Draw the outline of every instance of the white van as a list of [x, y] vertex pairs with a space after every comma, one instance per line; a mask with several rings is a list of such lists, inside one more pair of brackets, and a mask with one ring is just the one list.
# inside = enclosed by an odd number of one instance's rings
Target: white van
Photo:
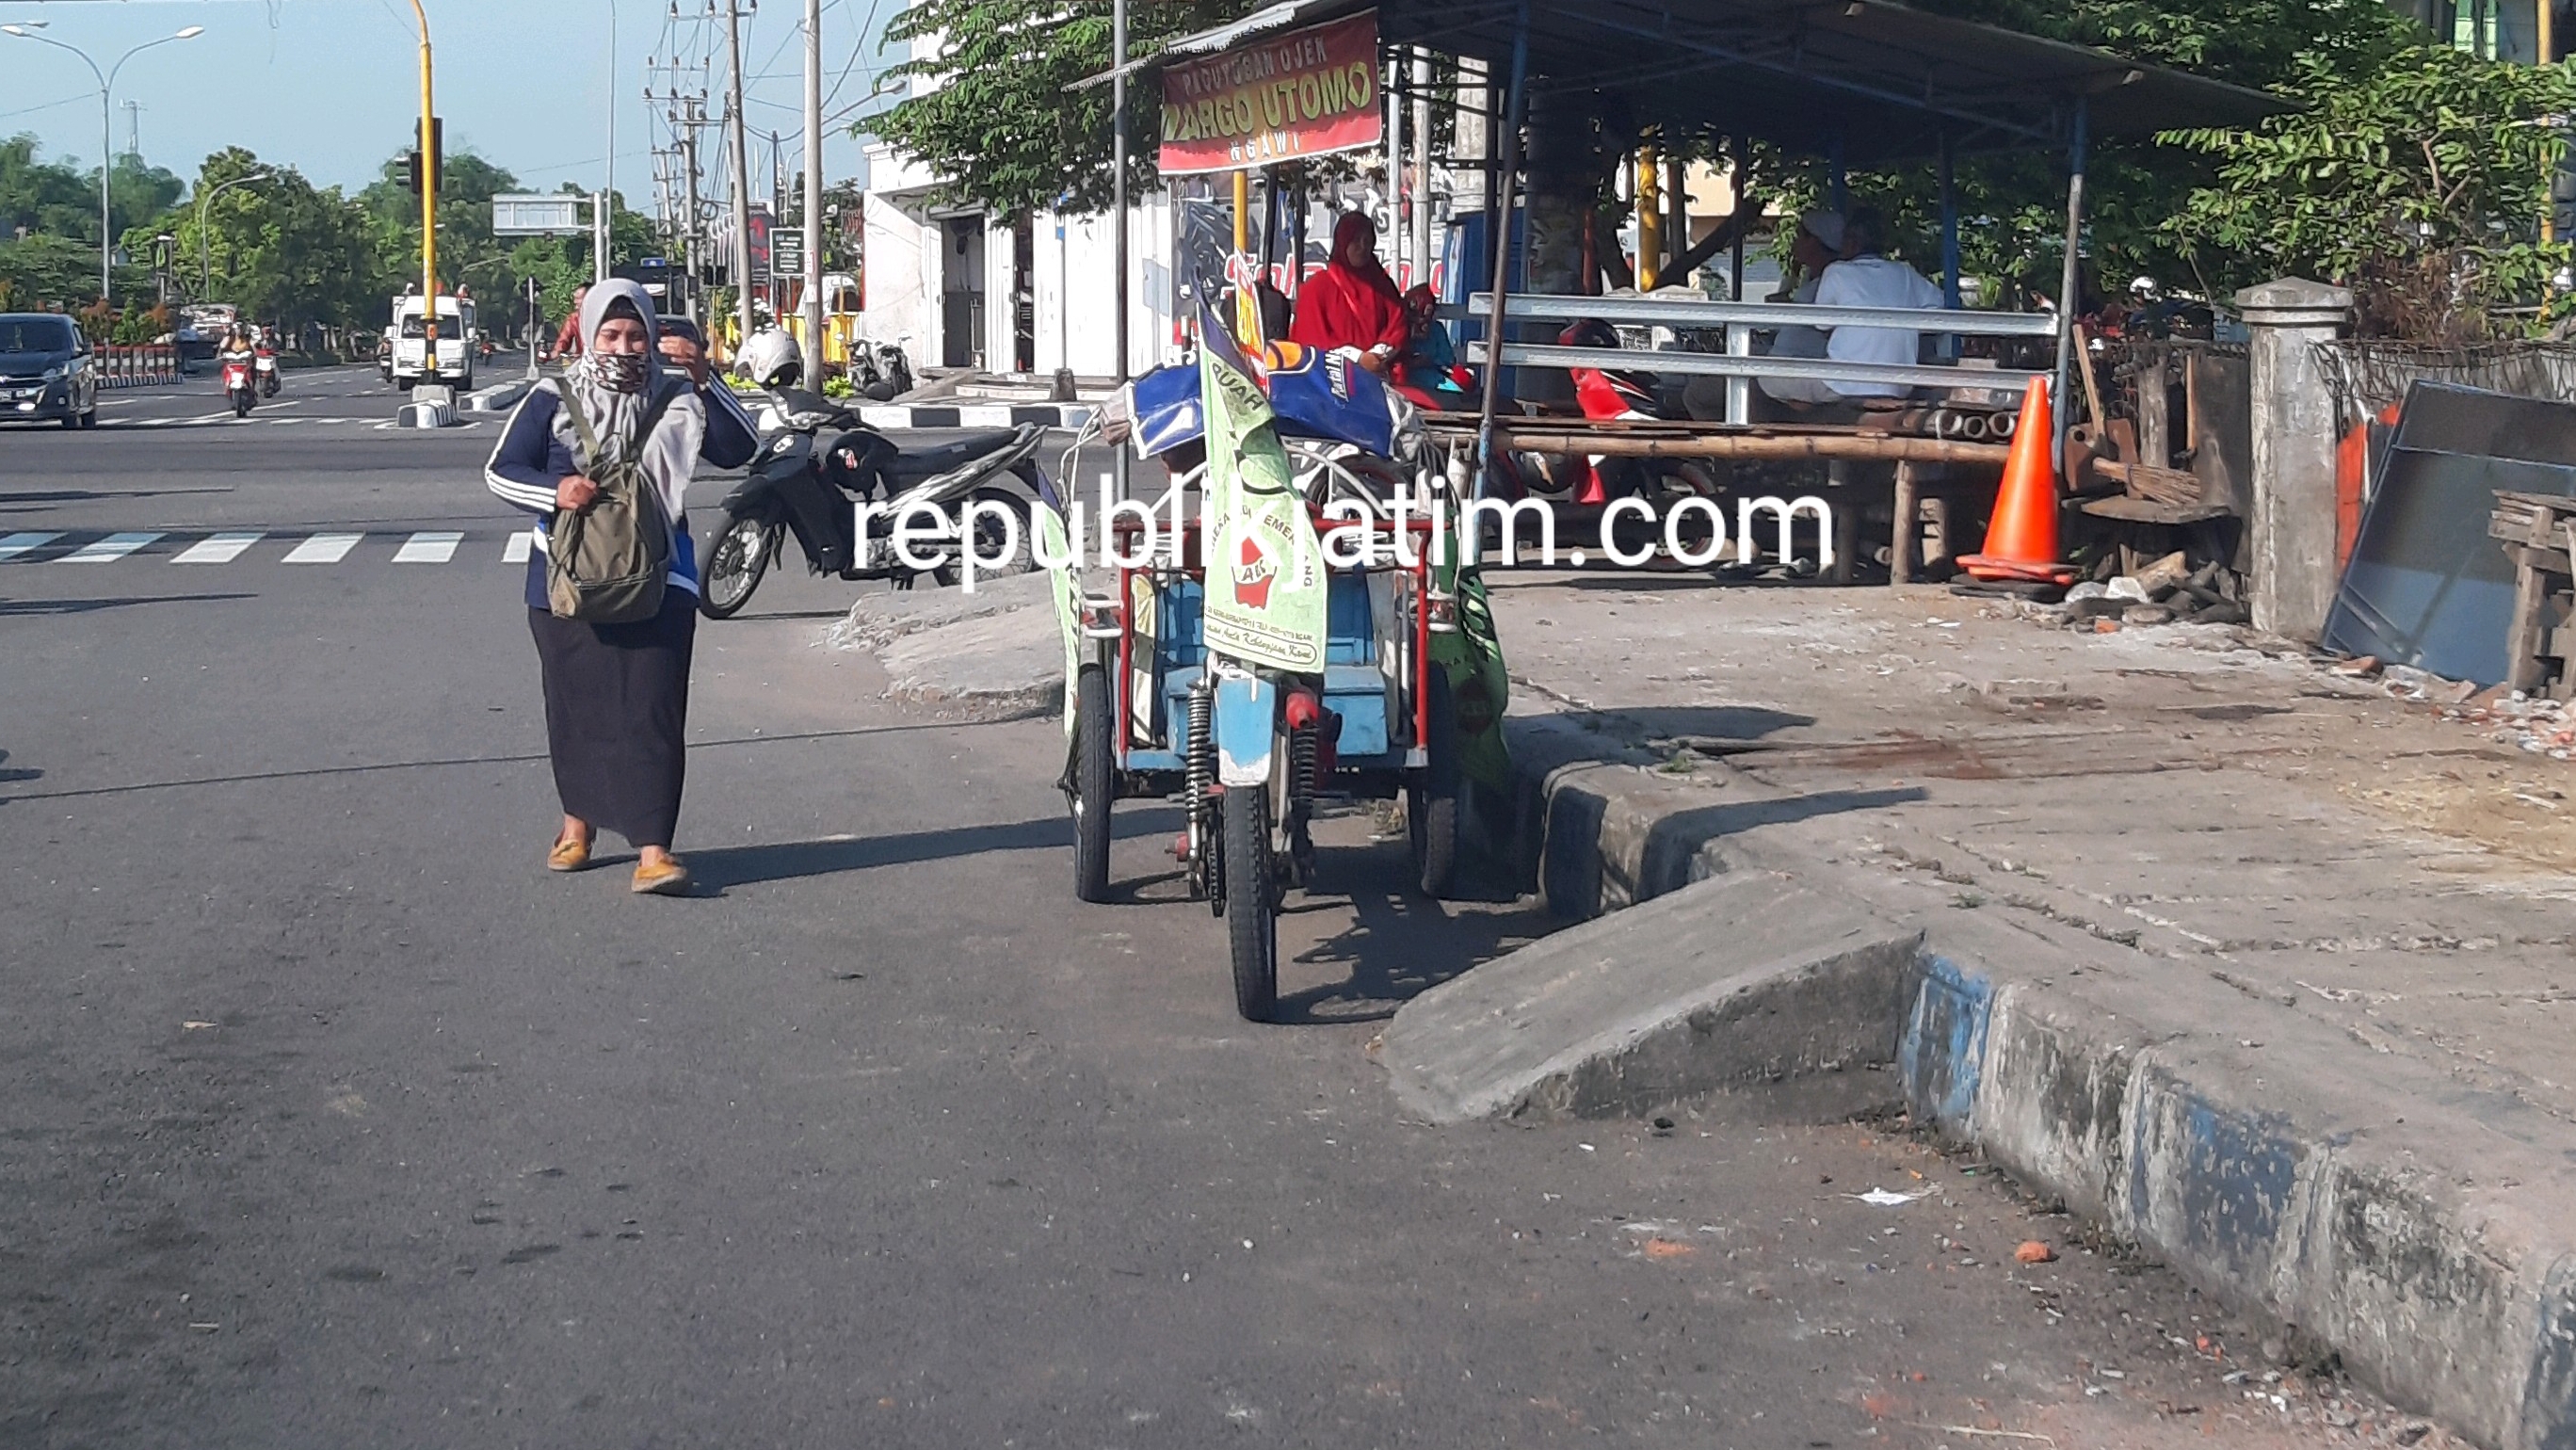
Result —
[[[464, 391], [473, 388], [473, 365], [478, 339], [474, 301], [445, 296], [438, 298], [436, 325], [438, 382]], [[405, 390], [422, 382], [428, 345], [426, 298], [414, 295], [395, 299], [390, 381]]]

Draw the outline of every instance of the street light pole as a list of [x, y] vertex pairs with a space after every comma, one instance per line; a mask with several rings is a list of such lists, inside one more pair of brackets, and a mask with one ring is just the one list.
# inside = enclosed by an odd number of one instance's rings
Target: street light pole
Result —
[[129, 50], [102, 74], [95, 61], [79, 48], [34, 32], [45, 21], [0, 26], [0, 33], [36, 41], [65, 50], [82, 59], [98, 81], [102, 110], [102, 157], [100, 171], [101, 243], [101, 301], [109, 300], [112, 290], [112, 260], [114, 244], [110, 185], [113, 161], [112, 128], [113, 109], [112, 84], [124, 64], [142, 51], [164, 44], [190, 39], [203, 33], [204, 26], [191, 26]]
[[211, 301], [210, 239], [207, 227], [207, 207], [211, 200], [226, 190], [234, 187], [273, 179], [275, 173], [259, 172], [232, 179], [222, 183], [201, 195], [198, 200], [198, 216], [201, 247], [201, 281], [200, 302]]

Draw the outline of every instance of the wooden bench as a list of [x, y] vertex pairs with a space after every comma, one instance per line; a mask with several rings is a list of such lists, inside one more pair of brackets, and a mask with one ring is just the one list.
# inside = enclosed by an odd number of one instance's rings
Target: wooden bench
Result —
[[2515, 566], [2516, 586], [2508, 640], [2508, 688], [2560, 700], [2576, 698], [2576, 579], [2576, 498], [2501, 491], [2490, 519], [2489, 535], [2500, 542]]

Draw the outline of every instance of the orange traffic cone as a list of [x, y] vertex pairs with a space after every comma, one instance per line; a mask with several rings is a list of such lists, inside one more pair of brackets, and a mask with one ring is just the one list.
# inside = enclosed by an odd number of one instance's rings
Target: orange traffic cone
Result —
[[2035, 376], [2026, 392], [2003, 475], [1983, 552], [1960, 557], [1956, 562], [1977, 580], [2072, 584], [2077, 571], [2058, 561], [2058, 489], [2050, 457], [2054, 431], [2047, 385]]

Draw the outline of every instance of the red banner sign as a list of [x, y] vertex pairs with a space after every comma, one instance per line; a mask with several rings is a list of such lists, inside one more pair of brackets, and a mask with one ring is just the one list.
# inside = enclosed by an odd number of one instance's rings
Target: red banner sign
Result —
[[1165, 71], [1159, 172], [1169, 175], [1233, 170], [1378, 145], [1383, 137], [1376, 16], [1373, 11], [1338, 22], [1269, 39]]

